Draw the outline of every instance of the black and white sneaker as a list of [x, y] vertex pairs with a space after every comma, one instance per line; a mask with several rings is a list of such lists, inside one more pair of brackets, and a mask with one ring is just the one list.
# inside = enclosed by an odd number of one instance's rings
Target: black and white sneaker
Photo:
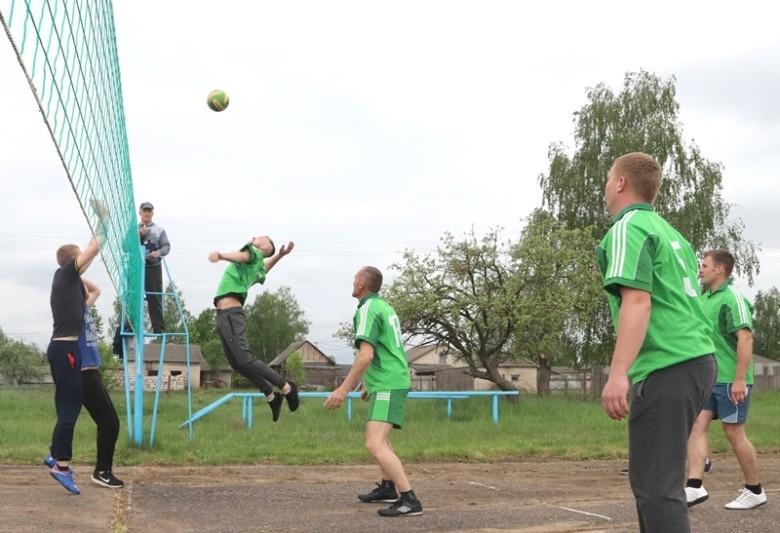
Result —
[[272, 418], [274, 422], [278, 421], [280, 415], [282, 403], [284, 399], [283, 395], [280, 392], [274, 393], [274, 398], [270, 401], [267, 402], [272, 412]]
[[361, 494], [358, 495], [358, 499], [362, 502], [367, 503], [394, 503], [400, 498], [396, 490], [394, 484], [381, 483], [376, 483], [376, 488], [367, 493]]
[[380, 509], [377, 511], [380, 516], [387, 517], [410, 516], [415, 516], [422, 515], [423, 509], [420, 501], [418, 500], [410, 501], [400, 498], [388, 508], [384, 509]]
[[299, 399], [297, 386], [293, 381], [288, 382], [290, 386], [290, 390], [284, 397], [286, 398], [288, 406], [291, 412], [293, 412], [297, 410], [299, 406]]
[[96, 484], [107, 488], [116, 489], [124, 487], [123, 481], [119, 479], [114, 476], [111, 470], [109, 470], [102, 472], [94, 472], [91, 478], [92, 482]]

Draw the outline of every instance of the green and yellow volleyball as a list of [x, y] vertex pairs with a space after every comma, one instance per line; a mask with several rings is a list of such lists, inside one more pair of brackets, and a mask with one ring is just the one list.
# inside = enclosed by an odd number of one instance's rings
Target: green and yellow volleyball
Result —
[[229, 104], [229, 97], [224, 91], [220, 90], [212, 90], [209, 94], [207, 98], [207, 104], [210, 109], [216, 112], [220, 112], [227, 108]]

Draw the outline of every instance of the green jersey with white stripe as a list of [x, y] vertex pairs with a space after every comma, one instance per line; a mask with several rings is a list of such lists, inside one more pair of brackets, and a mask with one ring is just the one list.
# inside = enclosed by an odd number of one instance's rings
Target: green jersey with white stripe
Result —
[[361, 299], [356, 311], [353, 322], [355, 335], [355, 345], [358, 349], [361, 342], [369, 342], [374, 348], [374, 357], [363, 378], [365, 386], [369, 393], [400, 389], [409, 389], [411, 385], [407, 357], [403, 345], [399, 318], [391, 306], [374, 292]]
[[633, 384], [642, 381], [653, 372], [691, 359], [715, 353], [715, 349], [710, 335], [711, 327], [705, 313], [697, 279], [697, 259], [691, 246], [684, 237], [647, 204], [635, 204], [628, 207], [616, 216], [611, 227], [597, 249], [598, 262], [603, 276], [603, 286], [607, 293], [614, 325], [617, 331], [621, 301], [620, 286], [647, 291], [651, 296], [651, 314], [647, 332], [641, 349], [628, 374]]
[[[730, 278], [713, 291], [708, 290], [704, 295], [704, 307], [707, 316], [710, 320], [713, 327], [712, 335], [718, 367], [717, 383], [733, 383], [736, 377], [737, 361], [737, 332], [742, 329], [752, 330], [752, 307], [750, 303], [732, 284], [733, 280]], [[753, 365], [752, 358], [749, 367], [744, 377], [747, 384], [753, 384]]]

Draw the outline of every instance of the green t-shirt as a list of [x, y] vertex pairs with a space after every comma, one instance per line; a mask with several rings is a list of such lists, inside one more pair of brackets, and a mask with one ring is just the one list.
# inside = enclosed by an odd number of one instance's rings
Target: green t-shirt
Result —
[[603, 286], [606, 290], [615, 329], [618, 328], [619, 309], [621, 304], [620, 286], [643, 290], [651, 294], [651, 314], [647, 332], [641, 349], [629, 372], [631, 383], [643, 381], [653, 372], [697, 357], [715, 353], [715, 348], [710, 337], [711, 327], [705, 314], [697, 280], [697, 259], [691, 246], [678, 231], [654, 211], [650, 204], [635, 204], [628, 207], [615, 217], [611, 227], [597, 249], [598, 262], [603, 276]]
[[409, 389], [411, 385], [407, 357], [403, 345], [399, 318], [391, 306], [376, 294], [372, 293], [361, 299], [355, 314], [353, 321], [355, 335], [355, 345], [358, 349], [361, 341], [368, 342], [374, 347], [374, 356], [371, 364], [366, 371], [363, 379], [365, 386], [369, 393], [380, 391], [400, 389]]
[[251, 244], [246, 244], [240, 251], [248, 251], [250, 255], [249, 261], [245, 263], [230, 263], [226, 268], [215, 295], [215, 299], [228, 294], [234, 294], [245, 298], [251, 286], [256, 283], [264, 283], [266, 276], [265, 263], [263, 255], [256, 247]]
[[[713, 327], [712, 335], [718, 367], [717, 383], [733, 383], [736, 377], [737, 361], [737, 332], [742, 329], [752, 330], [752, 307], [750, 303], [732, 284], [733, 279], [729, 278], [719, 287], [714, 291], [707, 291], [704, 295], [704, 309]], [[753, 384], [753, 364], [752, 359], [745, 376], [746, 384]]]

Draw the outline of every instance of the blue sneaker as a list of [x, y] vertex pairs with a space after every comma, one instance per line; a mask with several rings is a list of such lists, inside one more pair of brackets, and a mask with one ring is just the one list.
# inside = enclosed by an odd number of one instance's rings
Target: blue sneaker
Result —
[[43, 463], [45, 465], [50, 468], [53, 468], [56, 464], [56, 460], [49, 454], [44, 458]]
[[50, 471], [50, 475], [57, 481], [67, 490], [72, 493], [77, 495], [80, 494], [80, 489], [76, 486], [72, 470], [62, 471], [56, 464]]

